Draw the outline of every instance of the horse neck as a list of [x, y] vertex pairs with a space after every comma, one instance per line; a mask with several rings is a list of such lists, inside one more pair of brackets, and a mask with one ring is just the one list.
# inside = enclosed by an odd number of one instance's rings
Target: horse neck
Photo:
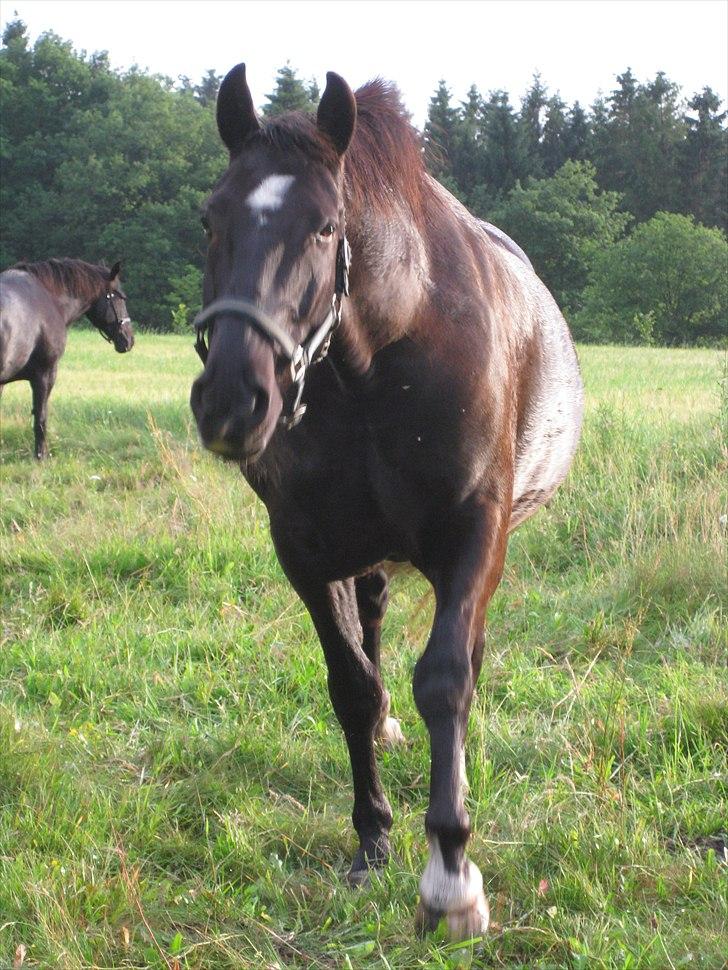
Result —
[[350, 336], [361, 344], [370, 358], [378, 350], [408, 333], [429, 294], [430, 266], [426, 233], [405, 202], [394, 200], [386, 213], [374, 208], [347, 211], [347, 233], [352, 249], [351, 289], [349, 323]]
[[99, 295], [100, 296], [102, 291], [100, 286], [98, 293], [89, 298], [80, 297], [66, 291], [60, 294], [56, 294], [55, 298], [57, 302], [66, 327], [68, 327], [85, 315]]

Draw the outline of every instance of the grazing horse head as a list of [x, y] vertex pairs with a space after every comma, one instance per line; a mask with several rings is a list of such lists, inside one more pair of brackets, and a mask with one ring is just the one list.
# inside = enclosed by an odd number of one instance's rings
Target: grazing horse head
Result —
[[[330, 72], [315, 121], [301, 116], [292, 144], [278, 145], [274, 123], [263, 128], [255, 112], [242, 64], [228, 74], [218, 94], [217, 119], [220, 135], [230, 154], [230, 165], [203, 207], [202, 221], [209, 243], [203, 290], [204, 311], [198, 318], [199, 345], [206, 369], [192, 386], [191, 405], [204, 446], [225, 456], [250, 461], [258, 457], [266, 447], [280, 419], [296, 421], [302, 412], [296, 399], [292, 416], [283, 414], [287, 397], [299, 398], [306, 367], [322, 350], [338, 316], [337, 301], [344, 289], [336, 281], [345, 271], [345, 242], [342, 159], [354, 130], [357, 106], [348, 85], [337, 75]], [[205, 347], [201, 326], [209, 332], [209, 350]]]
[[126, 304], [126, 296], [120, 288], [119, 277], [121, 263], [117, 261], [108, 273], [108, 277], [103, 292], [94, 300], [86, 314], [95, 327], [113, 344], [117, 352], [124, 353], [132, 349], [134, 342], [134, 335]]

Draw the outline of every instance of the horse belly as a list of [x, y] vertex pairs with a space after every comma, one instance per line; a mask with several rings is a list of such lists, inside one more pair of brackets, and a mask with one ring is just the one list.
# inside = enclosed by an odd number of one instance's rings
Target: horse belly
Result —
[[553, 330], [550, 340], [544, 342], [541, 358], [542, 367], [537, 386], [531, 394], [520, 426], [516, 448], [512, 513], [509, 529], [513, 529], [528, 518], [549, 500], [566, 476], [572, 462], [580, 436], [583, 404], [583, 390], [576, 355], [565, 322]]

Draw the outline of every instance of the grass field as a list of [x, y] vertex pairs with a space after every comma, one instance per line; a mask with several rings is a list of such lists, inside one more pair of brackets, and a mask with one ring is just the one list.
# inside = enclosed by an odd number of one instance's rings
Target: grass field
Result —
[[266, 516], [236, 470], [201, 453], [186, 400], [197, 362], [189, 338], [140, 336], [131, 356], [116, 356], [94, 333], [73, 333], [50, 404], [50, 461], [33, 462], [29, 387], [8, 386], [2, 399], [2, 636], [0, 648], [0, 966], [59, 968], [413, 968], [417, 967], [634, 968], [723, 967], [728, 953], [728, 647], [726, 640], [726, 481], [724, 356], [712, 351], [582, 348], [588, 402], [584, 438], [572, 474], [552, 504], [513, 536], [504, 580], [492, 604], [486, 653], [467, 746], [473, 857], [483, 873], [492, 908], [492, 933], [473, 949], [453, 947], [437, 936], [419, 942], [412, 931], [418, 881], [426, 857], [423, 826], [428, 774], [427, 736], [411, 697], [411, 670], [426, 637], [432, 605], [424, 585], [413, 575], [396, 576], [386, 625], [383, 671], [410, 746], [381, 754], [382, 776], [394, 810], [394, 862], [369, 890], [353, 894], [342, 880], [354, 848], [348, 757], [327, 696], [323, 662], [309, 619], [283, 579], [268, 538]]

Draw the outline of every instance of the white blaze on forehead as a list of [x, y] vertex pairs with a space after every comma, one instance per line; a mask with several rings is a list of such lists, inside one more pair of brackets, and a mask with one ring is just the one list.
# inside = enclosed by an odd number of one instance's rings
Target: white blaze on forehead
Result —
[[296, 178], [291, 175], [274, 174], [267, 177], [251, 192], [245, 201], [249, 208], [260, 216], [264, 213], [279, 209], [288, 190]]

